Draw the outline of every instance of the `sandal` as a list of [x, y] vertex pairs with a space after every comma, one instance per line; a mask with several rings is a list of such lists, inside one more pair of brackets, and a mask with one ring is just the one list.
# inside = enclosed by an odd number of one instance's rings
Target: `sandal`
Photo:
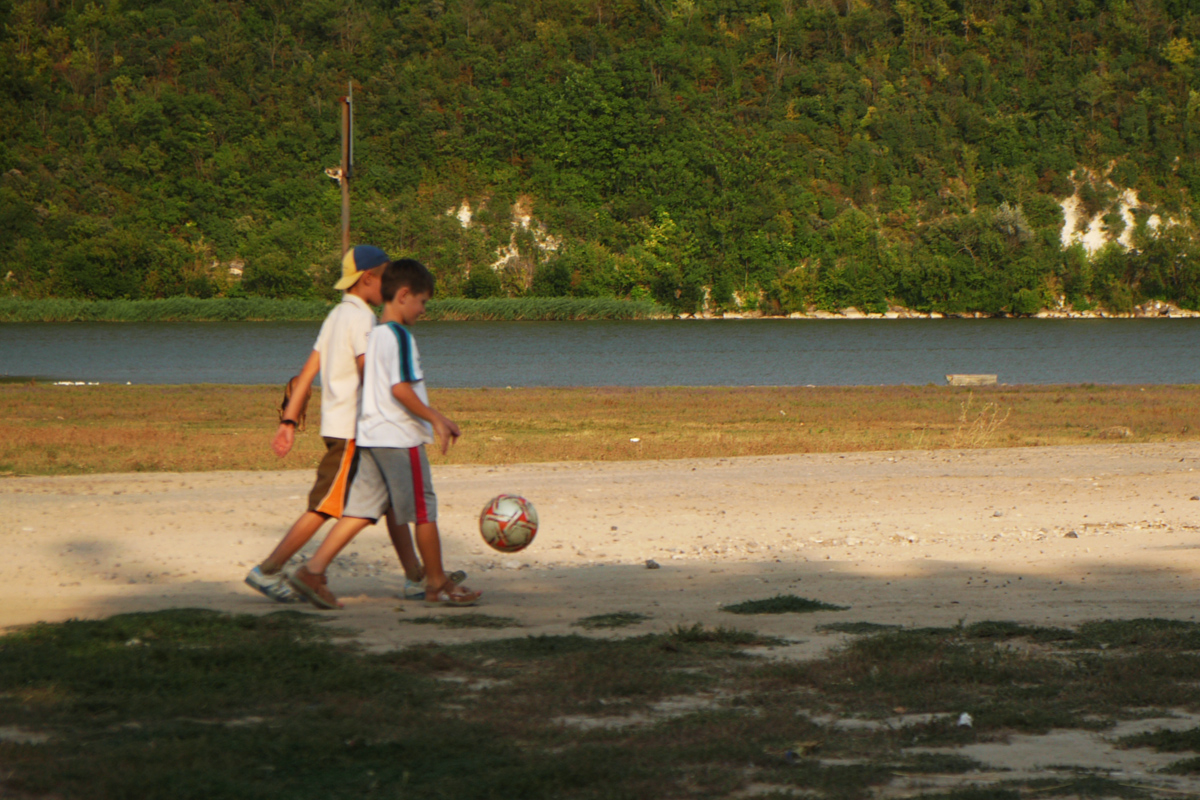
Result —
[[309, 571], [305, 565], [300, 565], [288, 578], [288, 583], [292, 589], [307, 599], [318, 608], [329, 610], [335, 610], [343, 608], [342, 604], [338, 599], [327, 587], [327, 579], [324, 573], [317, 574]]
[[[397, 595], [398, 599], [413, 600], [422, 600], [425, 598], [426, 588], [423, 570], [421, 580], [416, 581], [406, 578], [404, 588]], [[447, 578], [450, 583], [456, 585], [461, 585], [467, 578], [467, 573], [461, 570], [457, 570], [447, 574]]]
[[432, 595], [427, 592], [424, 602], [426, 606], [461, 607], [477, 606], [483, 592], [469, 590], [449, 582]]

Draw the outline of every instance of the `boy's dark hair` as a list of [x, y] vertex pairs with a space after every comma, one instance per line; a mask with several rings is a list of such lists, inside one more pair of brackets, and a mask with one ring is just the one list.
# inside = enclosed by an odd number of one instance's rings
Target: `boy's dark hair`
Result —
[[381, 295], [384, 302], [390, 302], [394, 297], [401, 287], [406, 287], [415, 294], [428, 293], [432, 298], [435, 287], [435, 278], [425, 266], [415, 259], [405, 258], [390, 262], [386, 265], [381, 280]]

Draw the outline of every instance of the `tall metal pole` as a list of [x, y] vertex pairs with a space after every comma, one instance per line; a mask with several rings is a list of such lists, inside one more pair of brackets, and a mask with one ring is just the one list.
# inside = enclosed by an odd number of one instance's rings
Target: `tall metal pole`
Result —
[[353, 163], [352, 82], [348, 87], [348, 95], [341, 98], [342, 118], [342, 140], [340, 174], [340, 181], [342, 200], [342, 252], [343, 256], [350, 248], [350, 182], [353, 170]]

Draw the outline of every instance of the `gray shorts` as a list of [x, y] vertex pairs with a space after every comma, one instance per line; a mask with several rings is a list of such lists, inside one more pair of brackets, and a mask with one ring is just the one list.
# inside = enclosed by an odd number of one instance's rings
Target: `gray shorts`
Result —
[[425, 447], [421, 446], [411, 448], [360, 447], [357, 452], [358, 460], [356, 472], [350, 488], [343, 515], [376, 521], [385, 514], [389, 507], [393, 509], [396, 522], [421, 524], [437, 521], [437, 500], [433, 488]]

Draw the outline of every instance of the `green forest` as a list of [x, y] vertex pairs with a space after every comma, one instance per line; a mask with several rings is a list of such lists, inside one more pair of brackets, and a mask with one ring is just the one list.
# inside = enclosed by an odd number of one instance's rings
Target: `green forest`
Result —
[[[1190, 0], [237, 0], [0, 0], [0, 296], [25, 299], [286, 298], [327, 300], [340, 266], [340, 189], [324, 172], [340, 159], [339, 99], [353, 84], [356, 166], [352, 188], [353, 239], [421, 259], [435, 272], [441, 297], [561, 297], [651, 300], [678, 313], [740, 309], [770, 313], [843, 308], [1030, 314], [1044, 308], [1127, 310], [1151, 298], [1200, 309], [1200, 163], [1200, 12]], [[1102, 246], [1064, 245], [1065, 200], [1080, 233], [1091, 224], [1109, 241]]]

